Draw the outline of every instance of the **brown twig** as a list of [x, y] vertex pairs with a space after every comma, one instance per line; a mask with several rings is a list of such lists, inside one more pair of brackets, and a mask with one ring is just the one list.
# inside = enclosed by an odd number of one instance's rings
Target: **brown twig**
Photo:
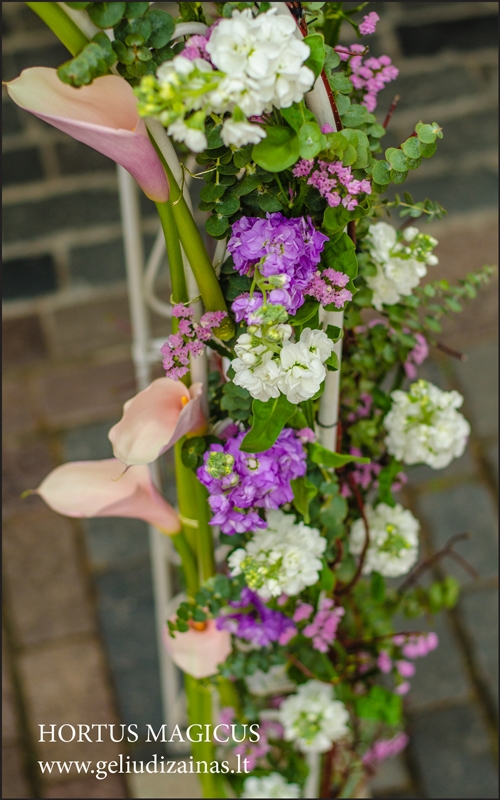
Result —
[[355, 497], [365, 528], [365, 541], [356, 572], [351, 580], [336, 592], [337, 595], [342, 595], [348, 592], [352, 586], [356, 583], [361, 574], [365, 559], [370, 542], [370, 534], [368, 522], [365, 511], [364, 504], [357, 485], [351, 471], [347, 476], [348, 483]]
[[450, 356], [465, 363], [468, 359], [467, 355], [453, 349], [441, 342], [437, 342], [435, 345], [436, 348]]
[[396, 108], [398, 104], [400, 99], [400, 95], [395, 95], [386, 117], [382, 125], [383, 128], [386, 129]]
[[330, 750], [325, 755], [319, 797], [322, 798], [328, 798], [330, 797], [333, 767], [336, 745], [334, 744]]
[[386, 639], [391, 637], [400, 635], [409, 636], [421, 635], [422, 632], [411, 630], [413, 631], [400, 631], [396, 633], [392, 633], [380, 635], [369, 639], [365, 639], [343, 640], [343, 646], [347, 649], [355, 648], [355, 647], [368, 645], [374, 642]]
[[343, 555], [343, 546], [342, 542], [340, 538], [336, 538], [338, 539], [335, 539], [335, 544], [337, 549], [337, 553], [334, 560], [330, 566], [332, 570], [341, 560]]
[[347, 229], [347, 233], [353, 242], [354, 246], [356, 246], [356, 221], [354, 220], [350, 220], [352, 221], [348, 222]]
[[307, 677], [313, 679], [317, 679], [316, 675], [303, 664], [292, 654], [287, 652], [286, 655], [295, 666]]
[[337, 131], [341, 131], [343, 127], [341, 120], [332, 90], [329, 83], [327, 76], [324, 70], [321, 73], [321, 77], [326, 90], [331, 107], [334, 117], [336, 125]]
[[[467, 532], [461, 534], [457, 534], [451, 537], [446, 544], [441, 550], [434, 554], [419, 565], [409, 574], [398, 590], [398, 593], [401, 594], [416, 582], [420, 576], [436, 562], [446, 555], [451, 555], [453, 546], [458, 542], [469, 538], [470, 534]], [[479, 577], [477, 571], [461, 556], [455, 553], [452, 557], [458, 557], [461, 561], [461, 565], [475, 578]], [[466, 562], [467, 567], [463, 566]]]

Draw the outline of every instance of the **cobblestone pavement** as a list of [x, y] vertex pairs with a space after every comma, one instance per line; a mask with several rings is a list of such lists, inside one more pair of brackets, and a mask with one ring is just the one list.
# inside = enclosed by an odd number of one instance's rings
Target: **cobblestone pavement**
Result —
[[[39, 759], [113, 759], [126, 749], [105, 737], [104, 744], [39, 742], [39, 724], [116, 723], [160, 724], [160, 702], [147, 531], [141, 522], [116, 520], [71, 521], [51, 513], [37, 497], [19, 498], [24, 489], [35, 487], [52, 468], [65, 460], [104, 458], [110, 455], [107, 431], [119, 417], [123, 403], [135, 392], [116, 179], [112, 165], [104, 158], [17, 109], [3, 96], [4, 198], [4, 307], [3, 330], [4, 384], [4, 542], [2, 796], [6, 798], [65, 797], [127, 797], [130, 790], [119, 775], [105, 779], [39, 774]], [[384, 765], [371, 785], [375, 797], [497, 797], [494, 760], [497, 705], [496, 541], [497, 431], [496, 351], [497, 279], [443, 333], [442, 342], [468, 355], [466, 362], [446, 358], [435, 349], [424, 373], [442, 388], [458, 388], [465, 396], [464, 411], [474, 430], [465, 456], [441, 472], [414, 467], [403, 500], [423, 522], [423, 552], [441, 547], [452, 534], [469, 531], [472, 537], [457, 548], [481, 574], [475, 582], [452, 560], [438, 565], [458, 576], [465, 586], [458, 608], [431, 623], [440, 636], [440, 647], [418, 665], [407, 710], [411, 742], [405, 755]], [[427, 228], [439, 238], [440, 274], [452, 280], [497, 259], [496, 222], [496, 3], [370, 3], [382, 18], [371, 51], [388, 53], [400, 69], [400, 77], [379, 98], [380, 117], [397, 91], [402, 96], [386, 146], [400, 142], [416, 119], [437, 120], [446, 130], [438, 156], [409, 178], [407, 186], [416, 198], [433, 197], [449, 209], [450, 217]], [[58, 66], [68, 55], [23, 3], [3, 3], [4, 26], [3, 79], [8, 80], [30, 65]], [[157, 225], [151, 203], [143, 201], [145, 247], [150, 248]], [[135, 758], [154, 753], [140, 744], [127, 751]], [[154, 335], [168, 334], [163, 320], [154, 318]], [[167, 463], [168, 488], [173, 501], [172, 465]]]

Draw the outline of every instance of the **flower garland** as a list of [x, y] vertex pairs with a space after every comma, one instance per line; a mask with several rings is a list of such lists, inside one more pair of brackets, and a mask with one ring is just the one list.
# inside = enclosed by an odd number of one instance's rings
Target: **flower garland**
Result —
[[[393, 207], [405, 218], [440, 218], [446, 211], [432, 201], [414, 202], [409, 193], [390, 202], [381, 195], [434, 153], [443, 134], [437, 123], [418, 123], [409, 139], [378, 157], [385, 128], [376, 120], [377, 93], [399, 74], [387, 56], [368, 57], [368, 44], [338, 45], [340, 22], [349, 22], [362, 37], [374, 33], [379, 16], [372, 11], [355, 23], [356, 10], [329, 3], [226, 3], [180, 4], [178, 20], [146, 3], [83, 3], [61, 24], [64, 3], [31, 4], [69, 48], [73, 58], [57, 70], [28, 70], [6, 87], [15, 102], [125, 165], [156, 204], [167, 240], [173, 297], [173, 330], [161, 350], [166, 375], [126, 403], [122, 420], [110, 432], [115, 459], [60, 466], [36, 490], [55, 511], [71, 516], [130, 516], [146, 519], [170, 536], [181, 558], [187, 598], [168, 622], [165, 641], [173, 659], [185, 672], [189, 709], [199, 710], [190, 723], [216, 724], [208, 690], [220, 692], [220, 724], [231, 725], [233, 739], [193, 744], [193, 757], [219, 765], [226, 754], [245, 756], [251, 775], [214, 769], [199, 775], [206, 797], [227, 797], [227, 783], [239, 797], [343, 796], [353, 777], [371, 777], [378, 763], [406, 747], [402, 702], [415, 672], [413, 661], [438, 646], [436, 633], [396, 631], [393, 619], [432, 614], [455, 605], [460, 587], [451, 576], [426, 588], [415, 584], [430, 563], [419, 559], [419, 522], [394, 496], [407, 481], [402, 466], [420, 463], [439, 470], [463, 453], [471, 427], [459, 412], [462, 396], [417, 379], [419, 367], [435, 344], [441, 314], [461, 310], [461, 301], [489, 278], [490, 267], [452, 287], [438, 278], [422, 287], [419, 282], [438, 265], [435, 239], [414, 226], [397, 229], [382, 218]], [[178, 165], [165, 143], [163, 128], [181, 148], [195, 152], [202, 171], [201, 210], [208, 212], [207, 233], [226, 243], [217, 278], [176, 179]], [[179, 514], [164, 500], [145, 467], [175, 447]], [[325, 447], [318, 407], [326, 400], [336, 408], [330, 376], [340, 377], [339, 342], [343, 342], [336, 452]], [[206, 311], [198, 320], [187, 292], [180, 243], [192, 267]], [[203, 385], [190, 383], [190, 366], [206, 347], [211, 370]], [[88, 15], [100, 31], [90, 43], [74, 21]], [[336, 126], [315, 117], [317, 91]], [[252, 723], [260, 727], [258, 743], [235, 735]], [[214, 568], [214, 531], [225, 558]], [[47, 98], [61, 113], [47, 114]], [[369, 307], [378, 311], [378, 319], [366, 319]]]

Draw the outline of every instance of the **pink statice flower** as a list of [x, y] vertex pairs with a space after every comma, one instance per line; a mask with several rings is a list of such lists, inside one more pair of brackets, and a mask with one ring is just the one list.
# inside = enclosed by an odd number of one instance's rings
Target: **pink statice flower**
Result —
[[292, 618], [295, 623], [300, 622], [305, 620], [309, 618], [313, 612], [314, 608], [311, 604], [299, 602], [295, 611]]
[[341, 47], [335, 48], [342, 61], [349, 61], [347, 73], [356, 90], [365, 92], [360, 103], [365, 106], [369, 112], [373, 112], [377, 104], [377, 94], [389, 82], [395, 79], [399, 73], [398, 69], [392, 65], [391, 59], [387, 55], [383, 55], [378, 58], [370, 57], [363, 62], [363, 56], [366, 51], [365, 46], [358, 44], [354, 44], [349, 48]]
[[417, 376], [417, 371], [416, 366], [422, 364], [428, 356], [429, 350], [426, 338], [420, 333], [413, 334], [416, 341], [416, 345], [408, 354], [406, 362], [403, 364], [407, 377], [411, 380], [415, 380]]
[[405, 681], [395, 687], [394, 690], [395, 693], [402, 696], [407, 694], [409, 692], [410, 688], [410, 683], [407, 681]]
[[163, 357], [163, 366], [166, 372], [166, 376], [174, 380], [179, 380], [189, 371], [190, 355], [196, 357], [203, 351], [205, 344], [213, 336], [213, 329], [218, 327], [227, 312], [206, 312], [201, 318], [199, 323], [193, 322], [194, 310], [182, 304], [176, 304], [172, 310], [172, 316], [178, 319], [178, 332], [170, 335], [161, 349]]
[[330, 124], [329, 123], [325, 123], [325, 124], [321, 126], [321, 133], [326, 134], [335, 132], [335, 128]]
[[387, 740], [377, 740], [372, 746], [363, 756], [363, 763], [369, 766], [373, 766], [378, 763], [388, 758], [396, 756], [400, 752], [405, 749], [409, 741], [408, 734], [401, 732], [391, 739]]
[[336, 638], [337, 629], [341, 619], [345, 612], [344, 608], [340, 606], [334, 607], [334, 601], [329, 598], [324, 598], [319, 605], [319, 609], [312, 622], [303, 629], [302, 634], [313, 640], [313, 648], [323, 653], [327, 652], [330, 646]]
[[330, 207], [336, 207], [341, 204], [349, 210], [353, 210], [358, 204], [357, 195], [371, 193], [371, 184], [369, 180], [355, 180], [352, 175], [351, 167], [344, 167], [340, 161], [328, 162], [319, 160], [315, 165], [314, 161], [301, 159], [295, 166], [292, 172], [296, 178], [307, 177], [307, 183], [315, 187], [327, 201]]
[[410, 662], [402, 659], [395, 662], [396, 669], [401, 677], [405, 678], [409, 678], [414, 676], [415, 672], [415, 666]]
[[341, 308], [352, 299], [352, 293], [345, 287], [349, 281], [349, 277], [344, 273], [338, 271], [331, 268], [328, 268], [322, 271], [316, 271], [313, 277], [307, 293], [312, 296], [325, 306], [332, 304], [337, 308]]
[[205, 36], [199, 35], [192, 35], [186, 42], [181, 55], [193, 62], [196, 59], [203, 59], [211, 63], [209, 54], [206, 49], [206, 47], [208, 40]]
[[[437, 648], [439, 641], [437, 634], [434, 632], [429, 632], [428, 634], [416, 635], [405, 638], [407, 642], [403, 643], [402, 652], [405, 657], [413, 659], [419, 657], [425, 657], [428, 653]], [[396, 637], [394, 637], [393, 642], [399, 645], [401, 637], [397, 637], [398, 641], [395, 641]]]
[[392, 660], [387, 652], [383, 650], [379, 654], [377, 660], [377, 665], [380, 670], [383, 674], [389, 674], [392, 670], [393, 664]]
[[363, 35], [373, 34], [376, 30], [376, 26], [380, 18], [378, 14], [372, 11], [368, 15], [364, 16], [363, 22], [359, 26], [359, 32]]

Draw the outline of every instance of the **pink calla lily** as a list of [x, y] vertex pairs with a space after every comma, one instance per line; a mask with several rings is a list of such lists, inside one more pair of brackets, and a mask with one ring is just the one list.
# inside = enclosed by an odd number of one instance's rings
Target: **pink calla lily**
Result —
[[167, 378], [159, 378], [151, 383], [147, 388], [125, 403], [122, 419], [109, 432], [108, 436], [112, 444], [115, 457], [127, 465], [150, 464], [187, 433], [205, 429], [206, 422], [201, 411], [201, 403], [202, 383], [194, 383], [189, 390], [180, 382]]
[[187, 632], [176, 631], [172, 639], [166, 625], [163, 630], [163, 640], [166, 648], [175, 664], [185, 672], [193, 677], [198, 679], [217, 674], [218, 670], [218, 665], [224, 662], [232, 650], [230, 632], [222, 630], [217, 630], [215, 620], [209, 620], [203, 630], [198, 630], [191, 626]]
[[117, 458], [98, 461], [71, 462], [57, 467], [42, 481], [36, 492], [53, 510], [66, 516], [80, 518], [103, 517], [125, 517], [142, 519], [168, 534], [178, 533], [182, 528], [177, 514], [161, 495], [152, 481], [147, 466], [135, 466], [125, 470], [123, 465]]
[[94, 80], [92, 84], [76, 88], [62, 82], [59, 78], [55, 69], [36, 67], [24, 70], [18, 78], [6, 84], [9, 95], [17, 105], [115, 161], [129, 171], [149, 198], [157, 202], [165, 202], [169, 197], [169, 185], [161, 162], [148, 136], [144, 121], [138, 115], [136, 99], [132, 88], [123, 78], [113, 75], [102, 76]]

